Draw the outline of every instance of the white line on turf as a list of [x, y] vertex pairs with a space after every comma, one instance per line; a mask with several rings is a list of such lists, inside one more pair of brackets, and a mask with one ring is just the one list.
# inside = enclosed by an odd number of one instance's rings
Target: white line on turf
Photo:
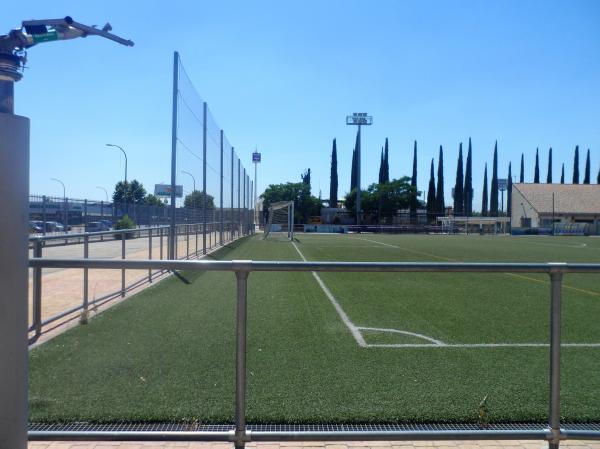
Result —
[[[323, 291], [334, 307], [338, 315], [342, 320], [343, 323], [347, 326], [357, 343], [361, 347], [366, 347], [367, 345], [359, 329], [354, 325], [328, 288], [323, 282], [316, 272], [313, 271], [312, 274]], [[295, 242], [292, 242], [294, 247], [304, 262], [308, 262], [297, 246]]]
[[[376, 328], [357, 326], [353, 323], [316, 272], [311, 272], [326, 295], [336, 310], [341, 319], [351, 332], [358, 345], [367, 348], [477, 348], [548, 348], [550, 345], [546, 343], [477, 343], [451, 344], [443, 342], [421, 334], [396, 329], [382, 328]], [[431, 343], [383, 344], [367, 344], [361, 332], [362, 330], [404, 334], [432, 342]], [[600, 348], [600, 343], [562, 343], [560, 347], [567, 347]], [[389, 247], [402, 249], [398, 246], [364, 238], [359, 239], [368, 241]], [[291, 242], [303, 261], [307, 262], [307, 260], [297, 246], [295, 242]]]

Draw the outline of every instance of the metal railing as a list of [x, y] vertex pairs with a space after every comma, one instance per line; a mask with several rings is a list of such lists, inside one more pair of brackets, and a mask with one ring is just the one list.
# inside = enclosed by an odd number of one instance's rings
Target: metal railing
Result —
[[[33, 250], [33, 258], [43, 260], [43, 247], [48, 246], [73, 245], [82, 244], [82, 255], [84, 260], [89, 259], [89, 248], [91, 243], [106, 242], [107, 237], [120, 240], [120, 256], [122, 261], [126, 261], [127, 253], [127, 240], [141, 238], [148, 238], [147, 252], [149, 261], [153, 258], [153, 240], [158, 239], [159, 249], [158, 260], [162, 260], [170, 254], [169, 247], [171, 243], [169, 226], [159, 226], [146, 228], [128, 229], [76, 234], [30, 237], [28, 242]], [[98, 307], [118, 297], [125, 297], [126, 292], [146, 283], [152, 283], [155, 278], [164, 274], [166, 270], [160, 269], [154, 271], [149, 267], [147, 277], [139, 279], [128, 285], [126, 283], [126, 267], [121, 267], [121, 280], [119, 289], [92, 300], [89, 297], [88, 267], [83, 269], [82, 290], [82, 300], [80, 304], [62, 311], [46, 319], [42, 319], [42, 267], [34, 267], [32, 275], [32, 322], [27, 331], [34, 334], [29, 338], [29, 344], [35, 343], [42, 334], [43, 327], [81, 311], [81, 323], [86, 324], [90, 307]], [[183, 237], [185, 241], [185, 254], [179, 254], [177, 244], [174, 252], [176, 258], [186, 259], [195, 258], [236, 239], [254, 232], [252, 226], [233, 226], [223, 229], [221, 222], [209, 223], [204, 234], [203, 223], [187, 224], [181, 224], [176, 227], [177, 238]], [[194, 247], [190, 246], [190, 236], [194, 236]], [[165, 240], [167, 247], [166, 252], [163, 251]], [[122, 263], [118, 259], [113, 262]], [[202, 247], [198, 247], [201, 240]]]
[[[575, 438], [600, 440], [600, 430], [569, 430], [561, 428], [560, 413], [561, 302], [562, 276], [567, 273], [587, 273], [600, 274], [600, 264], [573, 263], [428, 263], [335, 262], [255, 261], [242, 260], [226, 261], [123, 261], [90, 259], [82, 260], [34, 259], [28, 263], [33, 269], [52, 268], [111, 269], [119, 268], [159, 270], [229, 271], [235, 273], [237, 284], [236, 332], [236, 365], [235, 428], [229, 430], [140, 432], [136, 431], [76, 431], [29, 431], [29, 440], [116, 440], [225, 441], [234, 443], [236, 449], [242, 449], [249, 442], [284, 441], [338, 441], [361, 440], [474, 440], [527, 439], [548, 441], [550, 449], [558, 449], [561, 440]], [[249, 274], [256, 271], [331, 272], [384, 272], [388, 273], [419, 272], [449, 273], [453, 272], [492, 273], [544, 273], [550, 276], [550, 352], [549, 385], [550, 390], [548, 426], [524, 430], [507, 427], [501, 429], [433, 430], [354, 430], [348, 431], [248, 430], [246, 423], [246, 383], [247, 291]]]

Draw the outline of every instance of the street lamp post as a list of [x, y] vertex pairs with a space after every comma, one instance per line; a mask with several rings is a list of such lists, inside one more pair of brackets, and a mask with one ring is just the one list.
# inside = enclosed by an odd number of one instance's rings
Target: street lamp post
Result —
[[195, 177], [190, 173], [186, 171], [183, 170], [180, 172], [188, 175], [192, 178], [193, 182], [193, 192], [197, 191], [196, 190], [196, 184]]
[[96, 186], [97, 189], [100, 189], [104, 191], [105, 193], [106, 202], [108, 203], [108, 194], [107, 190], [103, 187], [99, 186]]
[[64, 183], [60, 180], [56, 178], [51, 178], [51, 180], [55, 181], [61, 184], [63, 188], [63, 198], [64, 218], [64, 232], [67, 233], [68, 231], [68, 211], [66, 199], [66, 191]]
[[125, 151], [121, 146], [113, 144], [107, 143], [106, 146], [119, 148], [123, 154], [125, 158], [125, 175], [124, 180], [125, 184], [124, 186], [125, 190], [124, 195], [125, 211], [126, 215], [128, 213], [127, 198], [127, 193], [128, 195], [127, 188], [127, 155]]
[[358, 126], [358, 135], [356, 152], [357, 166], [356, 180], [357, 184], [356, 189], [356, 221], [357, 225], [360, 225], [361, 208], [361, 179], [360, 175], [361, 171], [361, 126], [364, 125], [368, 126], [373, 124], [372, 123], [373, 118], [365, 113], [353, 113], [353, 115], [346, 117], [346, 124], [351, 125]]

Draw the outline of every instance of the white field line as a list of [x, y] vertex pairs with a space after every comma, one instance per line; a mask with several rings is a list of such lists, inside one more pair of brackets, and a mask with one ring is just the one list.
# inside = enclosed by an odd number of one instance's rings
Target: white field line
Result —
[[[312, 272], [313, 275], [336, 309], [336, 310], [346, 325], [351, 331], [360, 347], [377, 348], [480, 348], [548, 348], [550, 345], [546, 343], [481, 343], [449, 344], [425, 335], [396, 329], [385, 328], [359, 327], [353, 324], [329, 290], [317, 274]], [[362, 330], [369, 331], [404, 334], [432, 342], [431, 343], [397, 344], [367, 344], [364, 339], [361, 333]], [[573, 347], [600, 348], [600, 343], [562, 343], [560, 347]], [[403, 249], [399, 246], [364, 238], [359, 239], [398, 249]], [[307, 261], [294, 242], [293, 243], [294, 247], [304, 261]]]
[[[359, 329], [354, 325], [328, 288], [323, 282], [316, 272], [313, 271], [312, 274], [323, 291], [334, 307], [338, 315], [341, 319], [343, 323], [347, 326], [357, 343], [361, 347], [368, 347]], [[292, 244], [304, 262], [308, 262], [297, 246], [295, 242], [292, 242]]]

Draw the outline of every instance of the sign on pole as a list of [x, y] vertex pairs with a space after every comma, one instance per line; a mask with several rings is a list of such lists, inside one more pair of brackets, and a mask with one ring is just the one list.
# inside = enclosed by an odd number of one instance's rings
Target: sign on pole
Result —
[[261, 161], [261, 153], [255, 152], [253, 152], [252, 155], [252, 162], [255, 163], [260, 163]]
[[[169, 184], [155, 184], [154, 195], [157, 196], [163, 196], [170, 197], [172, 192], [171, 185]], [[183, 197], [183, 185], [176, 185], [175, 192], [175, 197], [179, 198]]]
[[498, 188], [500, 191], [504, 191], [507, 190], [507, 179], [505, 178], [503, 179], [498, 179]]

